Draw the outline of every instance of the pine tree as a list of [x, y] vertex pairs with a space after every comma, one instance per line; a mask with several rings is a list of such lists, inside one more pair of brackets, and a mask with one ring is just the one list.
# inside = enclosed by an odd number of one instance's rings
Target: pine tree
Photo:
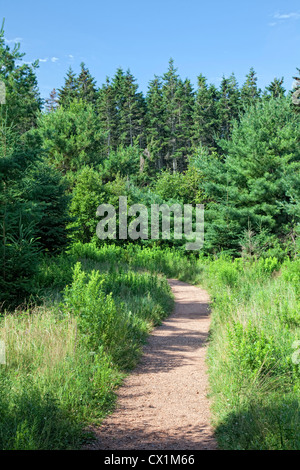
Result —
[[240, 98], [240, 93], [236, 79], [233, 73], [229, 78], [223, 77], [221, 84], [220, 91], [220, 99], [218, 103], [219, 113], [219, 117], [221, 122], [220, 127], [220, 138], [225, 139], [229, 139], [232, 131], [234, 119], [238, 119], [241, 107]]
[[47, 153], [47, 160], [64, 174], [70, 171], [76, 172], [84, 165], [89, 165], [93, 166], [101, 163], [104, 155], [103, 145], [104, 135], [100, 125], [93, 106], [85, 101], [74, 99], [67, 108], [60, 106], [55, 113], [46, 113], [40, 116], [38, 123], [38, 133], [42, 140], [43, 147]]
[[156, 168], [160, 171], [165, 165], [164, 159], [165, 131], [164, 125], [165, 119], [165, 109], [163, 101], [162, 80], [156, 76], [149, 84], [146, 98], [147, 108], [147, 127], [146, 134], [147, 138], [146, 143], [152, 159]]
[[180, 79], [176, 94], [178, 111], [177, 112], [177, 127], [176, 131], [177, 137], [178, 155], [178, 169], [181, 171], [185, 170], [187, 166], [187, 157], [190, 155], [192, 147], [192, 128], [193, 122], [194, 100], [194, 92], [190, 82], [187, 78], [183, 83]]
[[274, 78], [274, 79], [268, 87], [266, 87], [265, 94], [266, 97], [280, 98], [284, 96], [286, 91], [284, 87], [283, 86], [284, 80], [283, 76], [281, 79], [277, 78]]
[[46, 99], [46, 108], [47, 112], [51, 112], [55, 111], [58, 107], [59, 106], [58, 95], [56, 89], [54, 88], [50, 93], [50, 95], [48, 99]]
[[177, 170], [178, 158], [180, 157], [180, 153], [178, 150], [177, 134], [178, 112], [177, 96], [179, 83], [180, 80], [172, 58], [169, 60], [169, 67], [167, 72], [163, 76], [163, 86], [162, 90], [163, 96], [163, 102], [165, 109], [165, 120], [164, 124], [166, 133], [164, 148], [165, 148], [165, 159], [172, 162], [173, 172], [175, 173]]
[[79, 97], [90, 104], [95, 105], [97, 100], [97, 91], [95, 79], [91, 75], [88, 69], [83, 62], [80, 64], [81, 70], [77, 80], [77, 85], [79, 93]]
[[242, 118], [240, 123], [236, 122], [233, 129], [231, 140], [222, 142], [223, 151], [227, 155], [224, 162], [218, 158], [203, 155], [200, 151], [196, 162], [196, 166], [203, 176], [203, 186], [207, 199], [206, 219], [207, 227], [206, 239], [211, 249], [226, 249], [238, 251], [240, 238], [249, 225], [257, 233], [268, 233], [272, 236], [281, 237], [286, 236], [300, 220], [299, 180], [300, 162], [299, 141], [300, 123], [298, 115], [291, 113], [290, 100], [286, 97], [279, 99], [271, 98], [258, 103], [256, 107], [250, 107]]
[[109, 155], [111, 151], [116, 149], [118, 144], [118, 118], [117, 111], [115, 93], [115, 89], [107, 76], [106, 83], [102, 85], [99, 91], [97, 103], [97, 113], [100, 124], [101, 127], [106, 136], [105, 138], [106, 142], [106, 147], [104, 151], [106, 155]]
[[38, 60], [31, 64], [22, 64], [18, 65], [17, 61], [21, 62], [25, 54], [20, 52], [20, 44], [16, 44], [12, 50], [5, 44], [4, 35], [4, 20], [0, 32], [0, 81], [4, 83], [6, 99], [6, 113], [7, 125], [13, 124], [19, 133], [23, 133], [27, 131], [32, 127], [36, 125], [37, 116], [42, 106], [42, 101], [39, 94], [37, 83], [36, 70], [38, 67]]
[[252, 67], [251, 67], [249, 72], [246, 76], [246, 80], [241, 90], [241, 98], [244, 108], [246, 108], [251, 105], [255, 104], [255, 103], [259, 98], [261, 94], [261, 90], [257, 88], [257, 78], [256, 73]]
[[214, 85], [208, 85], [205, 77], [201, 73], [198, 78], [198, 88], [196, 94], [194, 111], [193, 116], [193, 143], [196, 148], [201, 145], [210, 149], [217, 148], [217, 144], [216, 140], [220, 132], [220, 122], [218, 114], [218, 103], [219, 95], [218, 91]]
[[59, 104], [60, 105], [67, 108], [74, 99], [79, 97], [79, 88], [77, 78], [71, 67], [69, 67], [67, 74], [65, 78], [65, 82], [64, 86], [60, 89], [58, 90]]
[[112, 83], [115, 97], [117, 113], [118, 131], [119, 136], [118, 143], [120, 145], [128, 145], [133, 146], [138, 139], [138, 141], [141, 148], [144, 143], [144, 122], [146, 109], [145, 106], [145, 100], [142, 93], [138, 92], [138, 86], [135, 79], [128, 69], [125, 75], [122, 69], [118, 69]]

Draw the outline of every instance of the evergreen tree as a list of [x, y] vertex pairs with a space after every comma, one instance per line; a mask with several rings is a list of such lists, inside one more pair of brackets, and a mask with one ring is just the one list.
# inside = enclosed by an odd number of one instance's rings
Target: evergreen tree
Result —
[[257, 78], [256, 73], [252, 67], [251, 67], [249, 72], [246, 76], [246, 80], [241, 90], [241, 98], [244, 108], [246, 108], [253, 104], [259, 99], [261, 92], [261, 91], [257, 86]]
[[219, 95], [218, 91], [214, 85], [208, 85], [205, 77], [201, 73], [198, 78], [198, 88], [196, 94], [194, 111], [193, 116], [193, 142], [195, 147], [202, 145], [210, 149], [217, 148], [217, 144], [216, 140], [220, 132], [220, 122], [218, 114], [218, 103]]
[[36, 133], [30, 131], [19, 137], [15, 130], [8, 126], [2, 120], [0, 139], [0, 281], [1, 285], [0, 302], [5, 302], [4, 307], [12, 306], [20, 302], [33, 291], [33, 279], [38, 267], [40, 250], [47, 248], [51, 251], [58, 251], [66, 245], [66, 202], [60, 174], [53, 175], [53, 170], [41, 161], [41, 143]]
[[74, 99], [79, 97], [79, 87], [76, 75], [73, 71], [71, 67], [69, 67], [67, 74], [65, 78], [65, 82], [64, 86], [60, 89], [58, 90], [59, 104], [59, 105], [67, 108]]
[[17, 65], [17, 61], [22, 61], [24, 54], [20, 52], [20, 44], [16, 44], [12, 50], [5, 44], [4, 35], [4, 21], [0, 30], [0, 81], [4, 83], [5, 87], [6, 103], [6, 113], [7, 125], [13, 124], [15, 128], [20, 134], [25, 132], [36, 125], [37, 115], [42, 106], [42, 101], [40, 97], [37, 84], [36, 71], [38, 67], [38, 61], [35, 61], [32, 65], [24, 64]]
[[97, 91], [95, 79], [93, 78], [83, 62], [80, 64], [81, 70], [77, 80], [77, 85], [79, 94], [78, 96], [85, 101], [95, 106], [97, 99]]
[[286, 91], [284, 87], [283, 86], [284, 79], [283, 76], [280, 80], [279, 78], [274, 78], [274, 79], [268, 87], [266, 87], [265, 94], [266, 97], [280, 98], [284, 96]]
[[299, 175], [300, 167], [299, 137], [300, 123], [298, 115], [291, 113], [290, 103], [288, 98], [264, 100], [255, 106], [250, 107], [239, 123], [235, 123], [231, 140], [221, 142], [223, 149], [227, 156], [224, 162], [217, 158], [207, 157], [200, 152], [194, 163], [203, 175], [203, 188], [206, 194], [208, 206], [206, 211], [207, 231], [206, 239], [211, 249], [225, 249], [238, 250], [240, 237], [250, 224], [253, 230], [257, 232], [265, 231], [278, 237], [285, 236], [299, 221], [299, 202], [295, 175]]
[[50, 95], [48, 99], [46, 99], [46, 108], [47, 112], [52, 112], [56, 110], [58, 108], [59, 104], [58, 99], [58, 95], [56, 89], [54, 88], [50, 93]]
[[24, 182], [24, 187], [31, 200], [35, 202], [38, 206], [38, 220], [34, 228], [34, 232], [35, 236], [38, 240], [39, 246], [45, 251], [51, 253], [57, 253], [63, 250], [67, 246], [68, 240], [68, 233], [67, 226], [71, 219], [68, 213], [68, 208], [70, 200], [70, 195], [67, 195], [67, 184], [60, 172], [42, 160], [29, 169]]
[[220, 138], [225, 139], [229, 139], [232, 131], [234, 120], [238, 119], [241, 107], [240, 98], [240, 93], [236, 79], [233, 73], [229, 78], [223, 77], [221, 84], [220, 91], [220, 99], [218, 103], [218, 107], [220, 122]]
[[44, 113], [39, 119], [39, 125], [38, 132], [42, 139], [43, 147], [47, 153], [49, 162], [65, 174], [67, 171], [77, 171], [84, 165], [89, 165], [94, 166], [101, 163], [104, 153], [104, 136], [99, 124], [94, 107], [90, 104], [81, 100], [73, 100], [67, 108], [59, 107], [55, 113]]
[[162, 90], [163, 94], [163, 102], [165, 109], [165, 122], [164, 124], [166, 133], [165, 144], [165, 159], [172, 162], [173, 172], [177, 171], [178, 156], [179, 157], [178, 151], [177, 132], [176, 134], [178, 118], [177, 95], [179, 80], [180, 80], [175, 67], [173, 59], [170, 59], [168, 71], [163, 76], [163, 86]]
[[116, 149], [118, 144], [118, 118], [117, 111], [115, 94], [115, 90], [109, 78], [107, 77], [105, 82], [100, 89], [97, 102], [97, 113], [101, 128], [105, 134], [106, 147], [104, 151], [106, 155], [109, 155], [111, 151]]
[[145, 105], [145, 101], [142, 93], [138, 92], [138, 86], [135, 79], [128, 69], [125, 75], [122, 69], [118, 69], [113, 80], [113, 86], [115, 97], [117, 113], [118, 131], [119, 137], [118, 144], [133, 146], [138, 138], [139, 146], [142, 147], [144, 143], [144, 133]]
[[178, 111], [177, 112], [177, 126], [176, 130], [177, 136], [177, 145], [179, 158], [178, 159], [178, 167], [179, 171], [185, 170], [187, 166], [187, 157], [191, 154], [192, 144], [192, 128], [193, 122], [194, 100], [194, 92], [190, 82], [187, 78], [183, 83], [180, 79], [178, 86], [178, 89], [176, 94]]
[[147, 139], [147, 149], [149, 150], [151, 158], [154, 162], [155, 167], [159, 170], [163, 168], [165, 163], [164, 160], [164, 148], [166, 135], [164, 125], [165, 119], [165, 109], [163, 100], [162, 81], [159, 77], [156, 76], [149, 84], [146, 98], [147, 108], [147, 129], [146, 133]]

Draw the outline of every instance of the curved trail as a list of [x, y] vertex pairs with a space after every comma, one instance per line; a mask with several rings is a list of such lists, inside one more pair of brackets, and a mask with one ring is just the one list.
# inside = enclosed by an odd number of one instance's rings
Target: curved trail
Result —
[[177, 280], [170, 279], [169, 283], [175, 296], [175, 310], [171, 316], [152, 332], [144, 349], [144, 353], [138, 366], [126, 379], [118, 391], [118, 406], [114, 413], [104, 420], [101, 427], [95, 430], [97, 439], [89, 448], [116, 450], [151, 450], [155, 449], [174, 450], [193, 450], [216, 449], [216, 444], [209, 421], [209, 403], [207, 397], [208, 382], [205, 363], [206, 345], [209, 328], [209, 298], [206, 291]]

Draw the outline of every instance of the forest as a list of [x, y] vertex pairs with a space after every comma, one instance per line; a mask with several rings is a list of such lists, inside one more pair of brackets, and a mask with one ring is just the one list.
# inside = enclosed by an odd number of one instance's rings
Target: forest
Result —
[[[174, 301], [167, 279], [171, 277], [205, 287], [212, 297], [212, 321], [208, 353], [208, 362], [213, 424], [220, 449], [300, 449], [300, 372], [298, 354], [300, 335], [300, 72], [295, 63], [295, 88], [287, 93], [282, 77], [276, 78], [263, 90], [258, 88], [256, 71], [251, 67], [243, 84], [239, 85], [234, 74], [222, 78], [219, 88], [209, 83], [200, 70], [196, 87], [178, 74], [174, 60], [170, 59], [163, 76], [154, 76], [143, 95], [131, 71], [119, 68], [99, 86], [85, 63], [81, 63], [79, 74], [67, 69], [64, 83], [45, 100], [41, 98], [36, 73], [39, 63], [25, 64], [19, 43], [12, 47], [4, 41], [4, 23], [0, 32], [0, 83], [4, 83], [5, 95], [0, 104], [0, 339], [5, 345], [6, 360], [0, 367], [0, 446], [1, 450], [76, 449], [93, 438], [87, 426], [100, 423], [115, 407], [117, 387], [139, 361], [143, 345], [150, 331], [172, 312]], [[170, 239], [146, 240], [101, 240], [96, 236], [97, 208], [100, 204], [118, 205], [119, 196], [127, 196], [128, 205], [137, 204], [203, 204], [205, 209], [205, 234], [203, 250], [190, 252], [185, 249], [185, 240]]]

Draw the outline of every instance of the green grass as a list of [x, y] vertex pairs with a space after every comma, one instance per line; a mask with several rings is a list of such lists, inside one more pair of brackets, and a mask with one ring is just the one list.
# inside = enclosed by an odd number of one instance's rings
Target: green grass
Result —
[[91, 424], [98, 424], [115, 406], [115, 391], [125, 376], [136, 364], [141, 354], [142, 347], [151, 329], [170, 313], [173, 307], [173, 298], [165, 276], [176, 278], [206, 287], [212, 297], [212, 320], [208, 358], [212, 415], [219, 447], [223, 449], [300, 449], [300, 367], [294, 360], [300, 358], [296, 341], [300, 341], [300, 262], [287, 260], [281, 266], [276, 258], [252, 260], [237, 259], [233, 261], [221, 255], [218, 259], [196, 258], [178, 250], [133, 246], [104, 245], [100, 248], [93, 244], [76, 244], [65, 254], [52, 259], [46, 258], [34, 283], [39, 296], [33, 305], [2, 317], [0, 324], [0, 339], [6, 343], [7, 363], [0, 366], [0, 449], [78, 449], [83, 442], [92, 436], [84, 430]]
[[39, 306], [33, 305], [2, 317], [0, 324], [0, 339], [6, 343], [6, 365], [0, 365], [0, 414], [0, 449], [78, 449], [82, 443], [92, 436], [84, 431], [89, 424], [98, 424], [115, 406], [115, 391], [128, 371], [135, 366], [140, 356], [142, 347], [151, 329], [170, 313], [173, 307], [173, 297], [165, 277], [133, 268], [124, 259], [120, 265], [105, 255], [99, 250], [99, 260], [69, 252], [68, 257], [60, 257], [50, 260], [45, 258], [44, 265], [36, 280], [41, 302], [46, 295], [44, 304]]
[[295, 351], [293, 343], [300, 338], [299, 262], [286, 262], [278, 272], [279, 266], [275, 259], [263, 260], [257, 262], [231, 261], [220, 259], [207, 265], [207, 285], [213, 298], [211, 338], [208, 358], [214, 421], [218, 442], [222, 449], [271, 449], [300, 449], [300, 412], [299, 408], [300, 388], [300, 367], [291, 360]]

